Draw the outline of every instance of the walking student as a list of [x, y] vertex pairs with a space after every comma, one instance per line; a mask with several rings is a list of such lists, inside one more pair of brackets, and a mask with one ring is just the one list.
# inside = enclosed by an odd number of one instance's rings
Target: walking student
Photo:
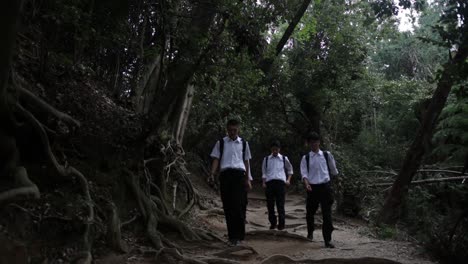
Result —
[[[278, 228], [278, 230], [283, 230], [285, 227], [285, 187], [290, 185], [290, 181], [293, 173], [293, 169], [291, 164], [287, 157], [281, 154], [280, 153], [280, 144], [278, 141], [274, 141], [270, 146], [271, 154], [263, 159], [262, 172], [263, 188], [265, 188], [265, 193], [267, 201], [268, 217], [270, 224], [270, 229]], [[278, 220], [275, 212], [275, 203], [278, 214]]]
[[221, 197], [227, 227], [229, 243], [232, 246], [238, 245], [245, 238], [245, 219], [243, 209], [245, 204], [246, 188], [251, 190], [251, 184], [249, 178], [249, 162], [251, 155], [248, 143], [239, 137], [240, 125], [239, 121], [230, 119], [227, 123], [227, 136], [217, 141], [211, 153], [213, 160], [211, 168], [211, 173], [207, 181], [211, 182], [214, 181], [214, 177], [219, 168], [220, 173], [219, 177]]
[[306, 139], [307, 143], [311, 150], [308, 154], [304, 155], [301, 161], [300, 168], [304, 186], [307, 191], [306, 210], [306, 217], [308, 234], [307, 238], [311, 240], [313, 239], [314, 224], [314, 216], [320, 203], [323, 218], [322, 231], [325, 247], [330, 248], [336, 247], [331, 243], [333, 227], [331, 213], [332, 205], [334, 201], [330, 182], [331, 178], [331, 175], [339, 175], [333, 155], [329, 152], [320, 150], [320, 136], [315, 132], [308, 135]]

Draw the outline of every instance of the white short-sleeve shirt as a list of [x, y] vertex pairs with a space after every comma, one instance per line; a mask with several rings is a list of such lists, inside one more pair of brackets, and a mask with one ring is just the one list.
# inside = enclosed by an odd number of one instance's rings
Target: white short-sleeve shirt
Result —
[[[245, 164], [244, 164], [242, 148], [243, 144], [242, 139], [238, 136], [236, 140], [233, 140], [227, 136], [223, 138], [224, 142], [223, 153], [220, 163], [220, 170], [222, 171], [226, 169], [236, 169], [246, 171]], [[211, 157], [219, 159], [220, 155], [220, 146], [219, 141], [217, 141], [211, 152]], [[245, 155], [245, 160], [251, 160], [251, 155], [248, 142], [246, 142], [245, 151], [244, 149]]]
[[[275, 156], [272, 154], [263, 159], [262, 168], [262, 178], [267, 182], [271, 180], [278, 180], [287, 181], [286, 171], [288, 175], [293, 175], [293, 168], [289, 160], [286, 156], [279, 154]], [[268, 159], [268, 166], [266, 166], [266, 159]], [[283, 161], [283, 156], [285, 160]]]
[[325, 183], [330, 181], [329, 171], [331, 175], [337, 175], [338, 173], [335, 160], [332, 154], [328, 151], [328, 156], [329, 170], [327, 167], [327, 163], [324, 155], [322, 150], [320, 150], [316, 153], [312, 151], [305, 155], [309, 155], [309, 170], [307, 169], [307, 165], [305, 156], [303, 156], [300, 166], [302, 178], [307, 178], [310, 184], [320, 184]]

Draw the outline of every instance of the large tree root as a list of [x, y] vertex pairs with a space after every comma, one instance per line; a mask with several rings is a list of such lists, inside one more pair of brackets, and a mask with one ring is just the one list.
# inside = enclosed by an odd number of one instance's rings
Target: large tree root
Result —
[[125, 177], [126, 182], [130, 185], [132, 191], [136, 199], [140, 211], [146, 222], [146, 228], [147, 234], [153, 245], [157, 249], [163, 248], [163, 245], [159, 231], [157, 230], [159, 218], [156, 214], [156, 206], [153, 201], [144, 194], [139, 186], [138, 187], [137, 179], [131, 171], [125, 170], [124, 173], [127, 174]]
[[40, 193], [38, 187], [29, 179], [25, 167], [17, 167], [14, 173], [15, 180], [20, 187], [5, 191], [0, 194], [0, 203], [9, 202], [7, 201], [17, 200], [21, 198], [34, 198], [36, 199], [40, 197]]
[[51, 149], [48, 137], [43, 125], [28, 111], [22, 107], [18, 102], [15, 109], [28, 120], [29, 120], [38, 133], [43, 144], [44, 150], [50, 162], [61, 177], [72, 179], [77, 179], [83, 194], [88, 208], [87, 217], [85, 221], [85, 231], [84, 231], [82, 244], [83, 250], [82, 254], [84, 257], [80, 261], [84, 264], [90, 264], [92, 260], [91, 253], [92, 242], [90, 240], [90, 232], [91, 226], [95, 219], [93, 201], [90, 194], [88, 182], [81, 172], [71, 166], [61, 165], [57, 160]]
[[136, 177], [130, 171], [126, 171], [128, 175], [126, 178], [136, 198], [140, 208], [142, 215], [146, 218], [147, 232], [153, 244], [157, 249], [161, 249], [162, 247], [161, 235], [158, 230], [158, 225], [161, 224], [166, 226], [176, 231], [187, 241], [192, 241], [201, 239], [199, 235], [191, 229], [183, 222], [173, 217], [166, 214], [157, 206], [155, 202], [145, 195], [141, 189], [136, 181]]
[[296, 234], [290, 233], [286, 231], [272, 230], [258, 230], [254, 231], [246, 232], [246, 235], [249, 236], [269, 236], [286, 238], [293, 239], [310, 242], [310, 240], [303, 236]]
[[[245, 260], [250, 258], [253, 256], [258, 255], [258, 252], [253, 248], [249, 246], [242, 245], [238, 245], [240, 246], [231, 247], [219, 252], [212, 254], [218, 257], [225, 258], [232, 258], [241, 260]], [[241, 254], [235, 254], [238, 253], [241, 252]]]
[[240, 262], [224, 258], [209, 257], [205, 257], [197, 258], [188, 257], [180, 253], [177, 249], [164, 248], [160, 250], [156, 255], [155, 260], [159, 263], [172, 264], [172, 263], [176, 264], [180, 263], [193, 264], [240, 264]]
[[80, 126], [80, 122], [76, 120], [67, 114], [60, 111], [56, 109], [38, 97], [28, 90], [20, 86], [17, 86], [17, 91], [19, 92], [21, 99], [23, 99], [28, 103], [38, 108], [39, 108], [39, 110], [43, 111], [52, 115], [61, 121], [69, 125], [78, 127]]
[[119, 218], [115, 204], [113, 202], [109, 202], [109, 203], [108, 207], [110, 216], [109, 217], [108, 221], [107, 240], [111, 247], [115, 250], [119, 252], [125, 253], [128, 252], [128, 247], [121, 237], [121, 229], [120, 218]]
[[376, 258], [367, 257], [363, 258], [345, 259], [340, 258], [318, 259], [320, 260], [306, 259], [296, 260], [284, 255], [274, 255], [262, 261], [261, 264], [288, 264], [292, 263], [309, 264], [402, 264], [399, 262], [393, 261], [388, 259]]

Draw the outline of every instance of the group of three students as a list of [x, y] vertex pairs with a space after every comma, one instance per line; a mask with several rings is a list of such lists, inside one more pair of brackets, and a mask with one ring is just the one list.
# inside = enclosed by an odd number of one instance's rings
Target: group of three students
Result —
[[[238, 245], [245, 237], [245, 223], [247, 199], [247, 191], [252, 188], [251, 182], [250, 167], [251, 152], [248, 143], [239, 137], [240, 123], [236, 120], [229, 120], [227, 124], [227, 136], [218, 140], [213, 148], [211, 155], [213, 159], [210, 176], [207, 181], [212, 182], [219, 170], [219, 185], [230, 245]], [[333, 228], [331, 213], [333, 198], [330, 182], [331, 176], [338, 174], [334, 158], [330, 152], [320, 150], [320, 136], [316, 133], [311, 133], [306, 138], [307, 143], [310, 147], [311, 151], [302, 157], [300, 167], [302, 181], [307, 192], [306, 205], [307, 239], [313, 240], [314, 216], [320, 204], [323, 218], [322, 231], [325, 247], [334, 248], [331, 239]], [[277, 140], [270, 145], [271, 154], [263, 159], [262, 166], [262, 183], [266, 196], [270, 229], [284, 230], [285, 226], [285, 200], [286, 186], [290, 185], [293, 172], [293, 167], [288, 158], [280, 153], [281, 146]], [[278, 218], [275, 213], [275, 204], [278, 212]]]

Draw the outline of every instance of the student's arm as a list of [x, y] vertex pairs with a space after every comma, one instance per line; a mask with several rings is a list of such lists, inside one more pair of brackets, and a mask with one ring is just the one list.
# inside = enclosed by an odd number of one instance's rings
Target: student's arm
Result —
[[286, 170], [287, 174], [286, 185], [290, 185], [292, 176], [293, 174], [293, 169], [292, 165], [287, 157], [285, 157], [285, 162]]
[[336, 162], [333, 156], [329, 151], [328, 153], [329, 162], [330, 168], [329, 167], [330, 171], [330, 175], [331, 174], [334, 176], [338, 175], [339, 173], [336, 166]]
[[308, 174], [306, 161], [305, 156], [303, 156], [301, 162], [300, 167], [302, 178], [303, 184], [307, 191], [311, 191], [312, 189], [309, 183], [308, 178]]
[[220, 151], [219, 142], [218, 140], [212, 150], [211, 154], [210, 155], [213, 159], [211, 166], [211, 170], [207, 180], [209, 181], [207, 182], [214, 182], [214, 178], [218, 170], [218, 168], [220, 165], [219, 156], [220, 158]]
[[212, 162], [211, 168], [211, 172], [208, 180], [210, 181], [214, 181], [214, 176], [215, 176], [218, 169], [219, 164], [219, 160], [220, 159], [214, 158]]
[[266, 188], [266, 177], [267, 179], [266, 172], [266, 162], [265, 162], [268, 157], [267, 157], [263, 159], [262, 166], [262, 187], [265, 188]]
[[247, 143], [246, 141], [245, 158], [244, 163], [246, 171], [245, 174], [245, 183], [246, 187], [250, 190], [252, 187], [250, 180], [250, 164], [251, 154], [248, 141]]
[[245, 160], [244, 163], [246, 169], [245, 174], [245, 185], [248, 190], [251, 190], [252, 188], [251, 182], [250, 179], [250, 164], [249, 160]]

